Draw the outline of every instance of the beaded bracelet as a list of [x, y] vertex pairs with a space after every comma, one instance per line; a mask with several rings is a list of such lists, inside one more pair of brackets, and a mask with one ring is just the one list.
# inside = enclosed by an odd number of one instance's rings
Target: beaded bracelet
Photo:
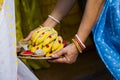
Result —
[[60, 21], [52, 16], [50, 15], [47, 16], [56, 22], [59, 23], [60, 23]]

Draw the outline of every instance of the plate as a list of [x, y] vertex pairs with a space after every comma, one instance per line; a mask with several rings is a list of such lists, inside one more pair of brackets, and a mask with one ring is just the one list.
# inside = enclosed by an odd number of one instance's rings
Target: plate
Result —
[[[25, 42], [21, 40], [21, 41], [17, 43], [17, 48], [18, 46], [17, 51], [17, 53], [18, 51], [20, 55], [21, 53], [22, 52], [27, 51], [29, 49], [27, 47], [29, 42]], [[40, 55], [41, 57], [37, 57], [37, 55], [25, 56], [18, 55], [18, 58], [25, 59], [37, 59], [35, 60], [40, 59], [54, 59], [51, 57], [43, 57], [45, 55], [42, 54]], [[38, 51], [35, 52], [37, 53], [42, 52], [40, 51], [42, 50], [38, 50]]]
[[52, 59], [52, 57], [28, 57], [22, 56], [18, 56], [18, 58], [25, 59]]

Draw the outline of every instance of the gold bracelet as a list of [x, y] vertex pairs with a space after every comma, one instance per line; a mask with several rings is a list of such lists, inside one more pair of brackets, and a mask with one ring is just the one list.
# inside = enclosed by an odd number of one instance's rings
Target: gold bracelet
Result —
[[82, 53], [82, 50], [78, 43], [77, 43], [75, 39], [72, 39], [73, 42], [77, 48], [80, 53]]

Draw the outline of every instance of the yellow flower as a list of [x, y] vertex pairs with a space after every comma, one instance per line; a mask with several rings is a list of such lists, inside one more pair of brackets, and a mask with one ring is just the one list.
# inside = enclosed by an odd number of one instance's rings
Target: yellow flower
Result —
[[0, 4], [3, 4], [3, 0], [0, 0]]

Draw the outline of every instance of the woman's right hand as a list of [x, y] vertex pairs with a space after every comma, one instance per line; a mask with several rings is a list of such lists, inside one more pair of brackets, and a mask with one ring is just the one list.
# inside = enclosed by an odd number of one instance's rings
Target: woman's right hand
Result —
[[24, 41], [29, 41], [31, 39], [32, 35], [36, 30], [40, 29], [40, 27], [39, 27], [35, 29], [30, 32], [26, 38], [24, 38]]

